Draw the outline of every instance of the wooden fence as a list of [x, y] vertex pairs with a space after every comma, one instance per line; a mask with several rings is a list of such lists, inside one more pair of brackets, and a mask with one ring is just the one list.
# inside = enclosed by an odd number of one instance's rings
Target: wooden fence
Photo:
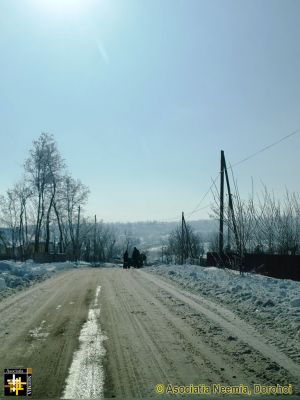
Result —
[[[242, 262], [242, 271], [247, 272], [252, 272], [276, 278], [285, 279], [290, 279], [300, 281], [300, 255], [282, 255], [274, 254], [254, 253], [244, 254]], [[206, 266], [226, 267], [232, 269], [239, 269], [240, 258], [234, 253], [226, 253], [220, 254], [216, 252], [207, 252]]]

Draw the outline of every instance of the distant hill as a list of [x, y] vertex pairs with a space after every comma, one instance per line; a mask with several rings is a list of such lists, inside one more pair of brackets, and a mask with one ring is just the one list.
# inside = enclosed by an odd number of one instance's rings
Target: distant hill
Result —
[[[167, 244], [170, 232], [178, 226], [181, 226], [181, 221], [175, 222], [162, 222], [156, 221], [124, 223], [119, 222], [113, 223], [107, 223], [100, 221], [105, 225], [111, 227], [116, 234], [116, 242], [120, 249], [120, 254], [122, 254], [124, 244], [126, 236], [131, 238], [131, 246], [137, 246], [140, 250], [145, 252], [154, 260], [158, 258], [161, 251], [162, 246]], [[195, 221], [187, 221], [193, 228], [195, 232], [200, 234], [204, 242], [208, 242], [211, 240], [212, 234], [218, 232], [218, 222], [214, 220], [199, 220]], [[9, 228], [0, 228], [3, 238], [8, 246], [11, 244], [11, 234]], [[34, 231], [34, 226], [28, 226], [29, 231]], [[58, 229], [56, 232], [58, 238]]]
[[[181, 222], [168, 222], [150, 221], [148, 222], [120, 223], [110, 223], [108, 224], [116, 230], [119, 234], [121, 236], [125, 235], [125, 232], [131, 236], [140, 239], [140, 243], [146, 246], [153, 245], [160, 245], [164, 242], [166, 242], [171, 231], [181, 224]], [[218, 222], [214, 220], [198, 220], [196, 221], [188, 221], [197, 233], [201, 234], [204, 240], [210, 237], [212, 233], [217, 232], [218, 230]]]

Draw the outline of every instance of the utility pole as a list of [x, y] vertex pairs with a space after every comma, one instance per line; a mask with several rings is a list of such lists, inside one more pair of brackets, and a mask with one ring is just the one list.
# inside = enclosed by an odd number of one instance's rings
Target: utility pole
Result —
[[181, 265], [183, 265], [184, 259], [184, 212], [182, 212], [182, 218], [181, 235]]
[[222, 257], [224, 245], [223, 224], [224, 226], [224, 165], [225, 163], [224, 152], [225, 151], [221, 150], [221, 156], [220, 185], [220, 214], [219, 235], [219, 253], [220, 257]]
[[94, 217], [94, 264], [96, 267], [96, 226], [97, 222], [96, 215]]
[[[222, 149], [221, 154], [221, 172], [220, 195], [220, 218], [219, 241], [219, 253], [222, 261], [222, 256], [224, 244], [223, 230], [224, 218], [224, 173], [225, 171], [226, 182], [228, 195], [229, 197], [229, 201], [228, 205], [229, 207], [232, 220], [236, 244], [240, 258], [240, 271], [241, 273], [242, 263], [241, 265], [242, 259], [242, 249], [241, 242], [239, 239], [233, 205], [232, 195], [230, 185], [228, 174], [224, 152]], [[229, 237], [229, 230], [228, 235]]]
[[[231, 248], [231, 233], [229, 224], [228, 222], [227, 231], [227, 249], [230, 250]], [[227, 214], [228, 212], [228, 220], [230, 215], [231, 217], [230, 199], [228, 202]]]
[[183, 219], [184, 227], [185, 235], [186, 235], [185, 239], [186, 251], [186, 256], [194, 258], [192, 248], [190, 240], [190, 236], [188, 231], [186, 223], [185, 218]]
[[78, 208], [77, 229], [76, 232], [76, 246], [75, 255], [76, 261], [78, 260], [79, 256], [79, 237], [80, 221], [80, 205]]
[[224, 164], [226, 180], [227, 185], [227, 189], [229, 197], [229, 207], [231, 211], [231, 215], [233, 224], [235, 238], [236, 244], [238, 251], [241, 251], [240, 246], [237, 229], [234, 211], [233, 205], [232, 196], [228, 174], [225, 158], [224, 156]]

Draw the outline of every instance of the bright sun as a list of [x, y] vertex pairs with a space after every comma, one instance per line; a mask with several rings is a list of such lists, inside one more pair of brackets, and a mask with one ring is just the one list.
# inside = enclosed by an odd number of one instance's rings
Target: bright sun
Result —
[[83, 12], [83, 8], [84, 10], [90, 2], [89, 0], [35, 0], [35, 2], [40, 11], [49, 15], [53, 15], [59, 17], [65, 17], [69, 16], [72, 17], [77, 16]]

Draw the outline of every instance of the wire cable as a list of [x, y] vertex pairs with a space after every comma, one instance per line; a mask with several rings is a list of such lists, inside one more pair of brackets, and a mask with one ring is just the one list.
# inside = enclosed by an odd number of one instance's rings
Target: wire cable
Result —
[[[261, 153], [278, 144], [299, 133], [300, 133], [300, 129], [297, 129], [288, 134], [272, 143], [264, 147], [252, 154], [246, 157], [234, 164], [227, 167], [227, 170], [232, 169], [237, 166]], [[186, 215], [190, 216], [197, 212], [198, 211], [202, 210], [203, 208], [207, 208], [209, 205], [202, 208], [201, 209], [199, 208], [203, 201], [211, 190], [220, 174], [220, 172], [214, 180], [210, 187], [203, 197], [197, 205], [192, 212], [191, 212]]]
[[300, 129], [298, 129], [294, 131], [278, 140], [266, 146], [252, 154], [248, 156], [236, 163], [227, 168], [227, 169], [231, 169], [236, 166], [239, 165], [244, 162], [267, 150], [272, 147], [295, 135], [299, 133], [300, 133]]
[[[193, 210], [189, 213], [186, 215], [189, 217], [198, 211], [200, 211], [200, 206], [211, 190], [218, 178], [220, 174], [219, 172], [218, 174], [213, 181], [209, 188], [203, 196], [200, 201]], [[202, 209], [206, 208], [210, 205], [206, 205], [205, 207], [201, 208]]]
[[[228, 166], [227, 169], [228, 170], [232, 169], [237, 166], [263, 152], [278, 144], [299, 133], [300, 133], [300, 129], [298, 129], [294, 131], [285, 136], [270, 144], [264, 147], [252, 154], [246, 157], [232, 165]], [[185, 214], [188, 218], [190, 217], [197, 212], [207, 208], [211, 205], [209, 203], [205, 206], [200, 208], [200, 207], [204, 200], [211, 191], [213, 186], [215, 186], [216, 181], [220, 175], [220, 171], [213, 181], [209, 188], [205, 193], [199, 202], [191, 212]], [[176, 217], [168, 219], [161, 221], [164, 222], [174, 221], [179, 219], [179, 217]]]

